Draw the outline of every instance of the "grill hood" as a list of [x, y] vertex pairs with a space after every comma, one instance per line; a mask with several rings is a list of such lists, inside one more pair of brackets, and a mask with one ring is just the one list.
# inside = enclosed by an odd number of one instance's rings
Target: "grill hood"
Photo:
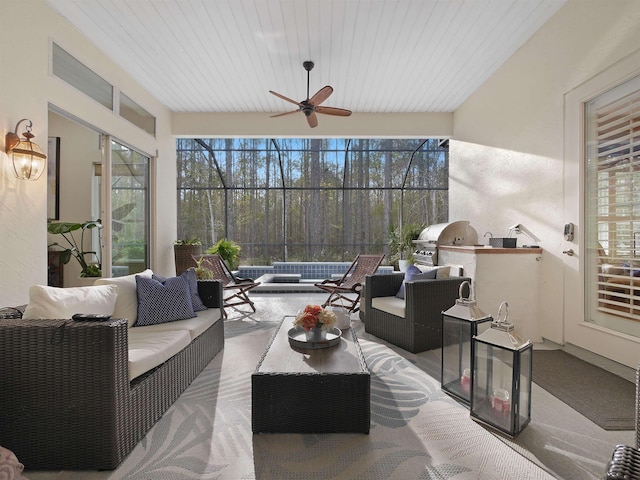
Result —
[[417, 240], [413, 241], [419, 246], [425, 246], [425, 244], [446, 245], [476, 245], [478, 242], [478, 235], [475, 229], [471, 227], [469, 221], [457, 221], [448, 223], [434, 224], [426, 227], [420, 234]]
[[431, 225], [425, 228], [414, 242], [416, 249], [414, 253], [414, 261], [419, 264], [431, 266], [432, 265], [438, 265], [437, 260], [437, 247], [445, 245], [467, 246], [476, 245], [478, 242], [478, 236], [476, 230], [470, 226], [470, 221], [457, 221], [453, 222], [436, 224]]

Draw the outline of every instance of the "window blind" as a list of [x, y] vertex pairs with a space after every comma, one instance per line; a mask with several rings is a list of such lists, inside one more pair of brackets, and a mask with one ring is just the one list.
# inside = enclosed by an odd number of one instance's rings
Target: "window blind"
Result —
[[[595, 306], [599, 313], [634, 321], [640, 321], [640, 81], [636, 77], [631, 84], [626, 84], [587, 105], [587, 196], [586, 210], [587, 222], [588, 269], [586, 290], [592, 293], [586, 297], [598, 300], [590, 303]], [[591, 315], [597, 319], [599, 315]]]

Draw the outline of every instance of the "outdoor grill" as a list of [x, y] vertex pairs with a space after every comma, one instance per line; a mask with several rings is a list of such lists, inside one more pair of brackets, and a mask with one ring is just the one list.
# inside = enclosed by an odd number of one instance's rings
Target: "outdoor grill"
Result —
[[478, 235], [475, 229], [471, 226], [469, 221], [456, 221], [447, 223], [435, 224], [426, 227], [414, 242], [416, 249], [413, 254], [415, 263], [428, 266], [434, 266], [438, 265], [437, 257], [438, 255], [438, 246], [450, 245], [463, 246], [476, 245], [478, 242]]

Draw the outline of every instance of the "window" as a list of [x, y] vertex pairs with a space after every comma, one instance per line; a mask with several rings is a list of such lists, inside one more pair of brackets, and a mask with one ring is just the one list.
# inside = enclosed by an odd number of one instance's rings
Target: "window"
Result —
[[53, 74], [109, 109], [113, 110], [113, 86], [99, 76], [63, 49], [54, 43], [52, 53], [52, 66]]
[[[52, 71], [54, 75], [109, 109], [114, 111], [114, 103], [115, 87], [87, 67], [59, 46], [53, 42], [52, 49]], [[156, 118], [124, 93], [120, 91], [117, 114], [150, 134], [155, 136]]]
[[178, 139], [177, 144], [178, 196], [178, 236], [183, 239], [197, 237], [209, 247], [225, 236], [241, 244], [243, 264], [270, 264], [272, 260], [293, 261], [350, 261], [358, 253], [375, 253], [388, 251], [389, 229], [402, 223], [442, 223], [448, 219], [448, 146], [435, 139]]
[[111, 144], [112, 164], [111, 185], [112, 229], [112, 276], [119, 276], [141, 272], [150, 266], [149, 251], [150, 226], [149, 213], [149, 184], [150, 158], [130, 148], [112, 140]]
[[133, 124], [144, 130], [148, 133], [155, 135], [155, 126], [156, 118], [126, 95], [120, 92], [119, 115]]
[[639, 336], [640, 306], [640, 77], [636, 77], [588, 102], [585, 109], [586, 121], [586, 234], [587, 258], [586, 263], [585, 288], [587, 304], [587, 321], [631, 335]]

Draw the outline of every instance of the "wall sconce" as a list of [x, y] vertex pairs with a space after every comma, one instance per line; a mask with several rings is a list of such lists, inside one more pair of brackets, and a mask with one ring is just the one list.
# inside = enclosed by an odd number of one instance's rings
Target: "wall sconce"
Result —
[[[6, 153], [11, 157], [14, 173], [17, 178], [25, 180], [37, 180], [46, 168], [46, 156], [37, 144], [31, 142], [31, 139], [35, 136], [31, 133], [32, 123], [29, 119], [22, 119], [16, 124], [15, 132], [8, 132], [5, 137]], [[26, 130], [23, 134], [24, 139], [19, 138], [18, 133], [20, 124], [27, 121]]]

